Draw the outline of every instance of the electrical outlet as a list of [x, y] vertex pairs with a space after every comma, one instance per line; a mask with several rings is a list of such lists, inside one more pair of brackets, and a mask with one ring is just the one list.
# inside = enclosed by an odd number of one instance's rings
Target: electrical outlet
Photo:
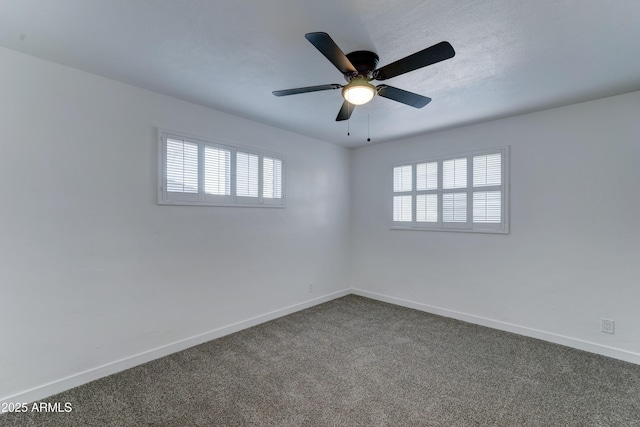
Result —
[[602, 318], [601, 321], [601, 332], [605, 333], [614, 334], [614, 324], [615, 324], [614, 320]]
[[309, 283], [308, 286], [308, 292], [313, 292], [314, 290], [314, 285], [313, 283]]

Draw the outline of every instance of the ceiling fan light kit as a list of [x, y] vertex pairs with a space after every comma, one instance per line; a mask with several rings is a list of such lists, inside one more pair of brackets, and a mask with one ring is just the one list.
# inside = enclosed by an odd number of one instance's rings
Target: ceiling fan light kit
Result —
[[444, 41], [377, 69], [378, 57], [374, 52], [366, 51], [356, 51], [345, 55], [327, 33], [321, 32], [305, 33], [306, 38], [341, 72], [348, 83], [346, 85], [330, 84], [283, 90], [273, 91], [274, 96], [285, 96], [289, 95], [342, 88], [342, 94], [344, 101], [335, 121], [349, 120], [355, 106], [365, 104], [373, 99], [376, 94], [382, 97], [396, 101], [415, 108], [422, 108], [430, 102], [431, 98], [383, 84], [375, 86], [368, 82], [375, 80], [382, 81], [451, 58], [456, 55], [454, 49], [448, 42]]
[[346, 101], [353, 105], [362, 105], [367, 103], [372, 100], [376, 92], [376, 88], [365, 79], [363, 78], [359, 78], [351, 81], [342, 89], [342, 95]]

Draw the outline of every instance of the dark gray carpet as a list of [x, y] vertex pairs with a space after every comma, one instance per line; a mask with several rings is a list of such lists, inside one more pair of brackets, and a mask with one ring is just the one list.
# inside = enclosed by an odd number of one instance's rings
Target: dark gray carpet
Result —
[[0, 415], [0, 426], [139, 426], [221, 426], [225, 425], [296, 426], [640, 426], [640, 366], [533, 339], [350, 295], [192, 348], [51, 397], [48, 402], [70, 402], [74, 406], [71, 413], [25, 413]]

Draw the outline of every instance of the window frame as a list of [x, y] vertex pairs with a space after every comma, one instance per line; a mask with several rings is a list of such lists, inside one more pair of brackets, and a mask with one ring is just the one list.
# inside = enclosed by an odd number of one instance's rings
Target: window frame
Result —
[[[509, 181], [510, 146], [502, 146], [492, 148], [445, 155], [395, 164], [391, 167], [390, 186], [391, 199], [390, 220], [390, 229], [395, 230], [444, 231], [486, 233], [509, 234]], [[501, 153], [501, 183], [497, 185], [484, 185], [474, 187], [473, 161], [474, 157], [494, 154]], [[501, 219], [500, 223], [474, 222], [473, 212], [474, 194], [479, 193], [494, 192], [499, 190], [501, 201]], [[466, 186], [462, 188], [444, 188], [443, 177], [443, 162], [466, 157]], [[461, 193], [466, 194], [466, 222], [444, 222], [443, 217], [443, 195]], [[418, 195], [437, 194], [437, 222], [423, 222], [417, 220], [418, 202]], [[437, 163], [437, 189], [417, 189], [417, 165], [431, 163]], [[411, 221], [394, 221], [394, 199], [398, 196], [411, 196]], [[394, 169], [405, 166], [411, 166], [411, 191], [394, 192]]]
[[[212, 140], [179, 132], [158, 128], [157, 149], [157, 205], [164, 205], [230, 207], [250, 207], [285, 208], [286, 195], [285, 160], [282, 154], [270, 151]], [[182, 141], [197, 144], [198, 148], [198, 193], [192, 193], [173, 192], [167, 191], [167, 139]], [[205, 192], [205, 155], [204, 151], [207, 146], [217, 149], [226, 150], [230, 152], [229, 177], [229, 195], [213, 195]], [[237, 186], [237, 152], [245, 153], [258, 156], [258, 197], [237, 196]], [[280, 179], [281, 185], [280, 192], [281, 198], [263, 197], [263, 163], [265, 157], [280, 161]]]

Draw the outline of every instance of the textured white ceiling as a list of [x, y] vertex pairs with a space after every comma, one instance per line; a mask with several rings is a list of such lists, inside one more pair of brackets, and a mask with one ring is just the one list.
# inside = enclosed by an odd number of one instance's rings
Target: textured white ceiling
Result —
[[[640, 89], [640, 0], [488, 0], [432, 1], [408, 0], [163, 0], [1, 0], [0, 5], [0, 45], [69, 66], [309, 136], [349, 147], [366, 145], [368, 118], [372, 143], [404, 137]], [[339, 89], [277, 98], [270, 93], [274, 90], [331, 83], [345, 83], [341, 74], [304, 37], [305, 32], [327, 31], [344, 52], [369, 49], [380, 55], [379, 67], [446, 39], [457, 52], [452, 59], [385, 81], [384, 83], [434, 98], [431, 103], [419, 110], [379, 97], [354, 111], [349, 124], [351, 135], [347, 137], [347, 122], [334, 122], [342, 101]]]

